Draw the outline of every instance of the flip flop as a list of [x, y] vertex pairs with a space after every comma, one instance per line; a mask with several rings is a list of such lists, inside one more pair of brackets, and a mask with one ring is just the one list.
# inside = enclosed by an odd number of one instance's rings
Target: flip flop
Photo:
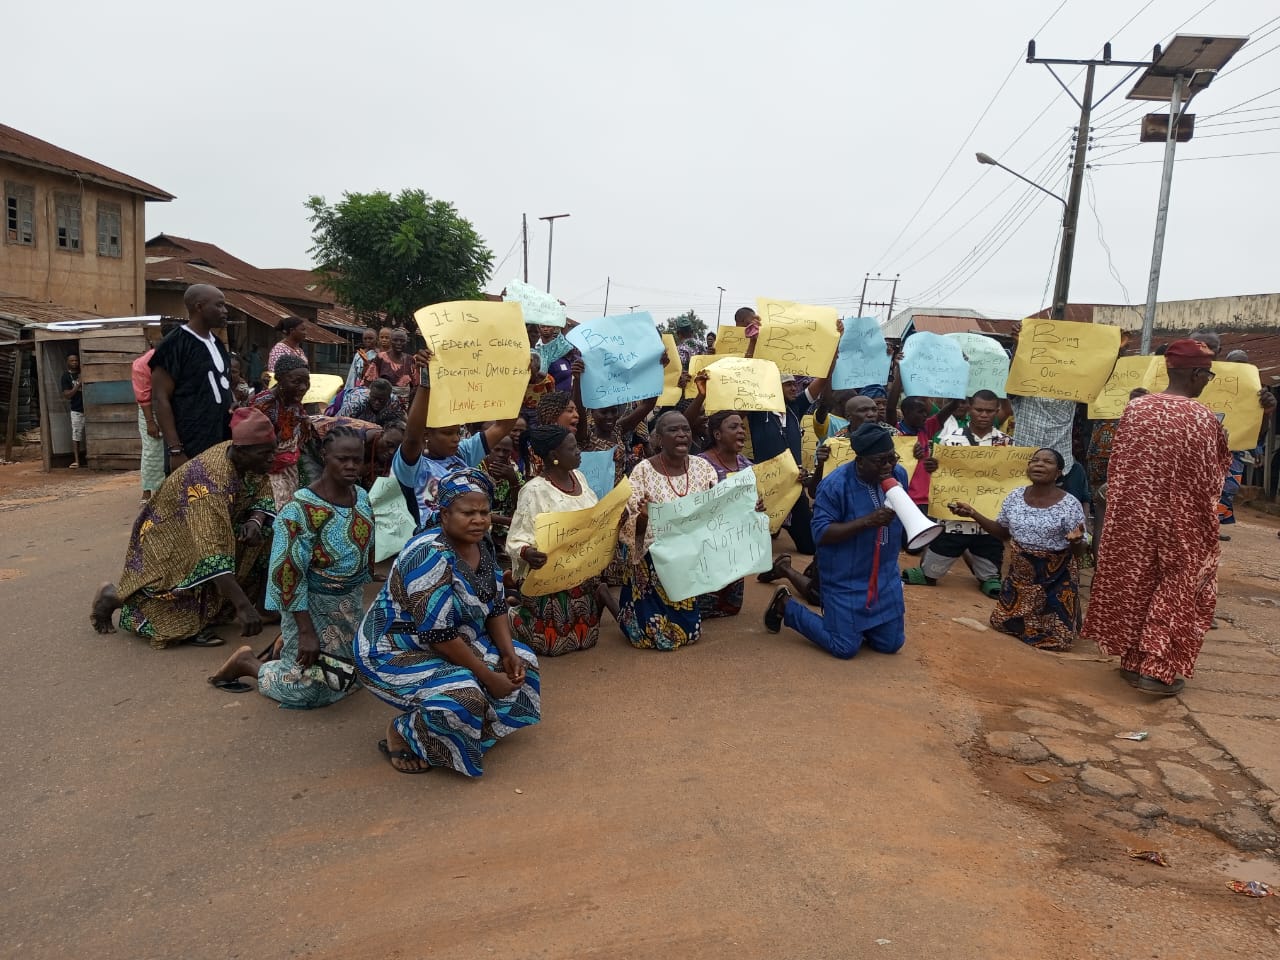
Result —
[[903, 571], [901, 577], [904, 584], [920, 586], [924, 585], [931, 586], [936, 586], [936, 581], [927, 577], [924, 573], [921, 567], [916, 566]]
[[[378, 741], [378, 747], [390, 764], [394, 760], [407, 760], [422, 761], [417, 755], [407, 750], [390, 751], [388, 743], [386, 739]], [[403, 770], [392, 765], [394, 770], [399, 773], [411, 775], [430, 773], [431, 767], [427, 766], [416, 770]]]
[[991, 578], [980, 583], [980, 589], [982, 593], [990, 598], [998, 598], [1002, 591], [1002, 581], [996, 578]]
[[757, 582], [764, 583], [772, 583], [784, 578], [784, 575], [778, 572], [776, 568], [778, 564], [785, 560], [789, 564], [792, 558], [790, 554], [781, 554], [774, 562], [774, 567], [767, 571], [760, 573], [757, 577]]
[[232, 693], [243, 693], [252, 690], [252, 686], [238, 679], [229, 680], [225, 679], [220, 680], [210, 676], [207, 680], [213, 686], [221, 690]]

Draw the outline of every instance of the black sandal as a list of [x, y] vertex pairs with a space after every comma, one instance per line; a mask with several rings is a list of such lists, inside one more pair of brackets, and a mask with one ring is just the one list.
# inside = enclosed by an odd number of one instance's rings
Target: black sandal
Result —
[[252, 686], [238, 679], [215, 679], [213, 676], [206, 679], [213, 686], [221, 690], [232, 693], [243, 693], [252, 690]]
[[378, 747], [396, 772], [411, 775], [430, 773], [431, 767], [427, 766], [414, 770], [405, 770], [395, 766], [392, 761], [396, 760], [407, 761], [411, 760], [420, 762], [424, 762], [420, 757], [408, 750], [391, 751], [386, 739], [378, 741]]
[[789, 565], [792, 558], [790, 554], [781, 554], [774, 562], [773, 567], [757, 576], [757, 582], [768, 584], [784, 578], [784, 574], [778, 572], [777, 567], [784, 559]]
[[764, 613], [763, 620], [765, 628], [771, 633], [778, 634], [783, 626], [783, 614], [777, 610], [780, 601], [791, 597], [791, 593], [785, 585], [777, 590]]

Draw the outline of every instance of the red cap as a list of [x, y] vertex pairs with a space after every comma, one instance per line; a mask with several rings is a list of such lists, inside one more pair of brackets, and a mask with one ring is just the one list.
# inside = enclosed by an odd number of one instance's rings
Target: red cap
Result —
[[1187, 338], [1174, 341], [1166, 349], [1165, 358], [1167, 369], [1210, 368], [1214, 359], [1214, 354], [1207, 346], [1199, 341]]

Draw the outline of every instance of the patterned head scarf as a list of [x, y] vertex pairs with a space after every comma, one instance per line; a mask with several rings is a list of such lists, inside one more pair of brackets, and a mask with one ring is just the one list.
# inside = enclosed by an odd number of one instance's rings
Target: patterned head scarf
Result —
[[441, 510], [448, 508], [452, 503], [462, 496], [473, 493], [481, 493], [492, 501], [495, 491], [493, 483], [487, 475], [477, 469], [467, 468], [451, 472], [439, 480], [435, 495], [436, 505]]
[[874, 384], [863, 387], [858, 391], [859, 395], [873, 399], [887, 399], [887, 393], [884, 386]]

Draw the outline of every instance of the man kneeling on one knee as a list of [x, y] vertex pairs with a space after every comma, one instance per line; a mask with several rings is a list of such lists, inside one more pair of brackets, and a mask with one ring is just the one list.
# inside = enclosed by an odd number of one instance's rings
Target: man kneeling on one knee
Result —
[[838, 468], [823, 479], [817, 488], [812, 525], [823, 612], [820, 616], [793, 598], [786, 587], [779, 588], [763, 617], [767, 629], [777, 634], [784, 624], [838, 658], [850, 659], [865, 645], [881, 653], [896, 653], [905, 643], [904, 601], [898, 561], [904, 530], [895, 512], [887, 506], [881, 482], [892, 477], [905, 488], [908, 474], [898, 464], [891, 431], [871, 422], [858, 428], [849, 438], [857, 459]]
[[[943, 532], [927, 548], [918, 567], [910, 568], [902, 573], [903, 582], [915, 585], [933, 585], [948, 572], [956, 560], [964, 556], [982, 591], [989, 596], [998, 596], [1001, 589], [1001, 572], [1004, 548], [1001, 540], [983, 531], [976, 523], [968, 521], [943, 521]], [[1000, 404], [994, 392], [980, 389], [969, 401], [969, 420], [966, 426], [957, 428], [939, 437], [937, 444], [943, 446], [1004, 446], [1012, 444], [1012, 439], [994, 427]], [[922, 461], [923, 468], [931, 474], [937, 469], [937, 461], [931, 456]]]

